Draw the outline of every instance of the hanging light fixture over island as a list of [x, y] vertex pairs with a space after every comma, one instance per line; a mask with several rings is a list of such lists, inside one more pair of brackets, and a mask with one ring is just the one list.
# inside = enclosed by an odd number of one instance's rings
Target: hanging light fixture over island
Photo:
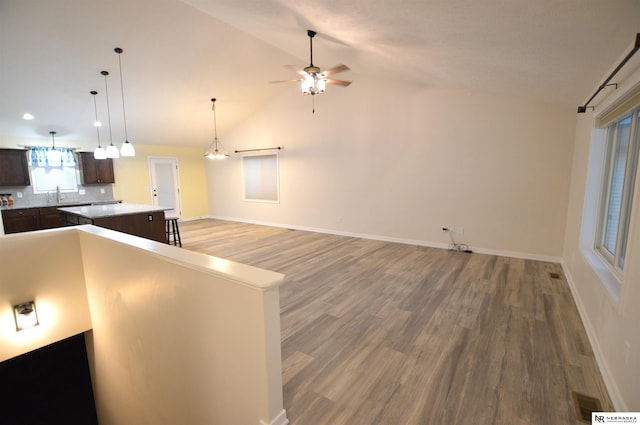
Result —
[[215, 105], [216, 99], [212, 98], [211, 100], [213, 104], [212, 108], [214, 116], [214, 140], [209, 147], [205, 154], [205, 157], [211, 159], [224, 159], [229, 157], [229, 154], [224, 153], [223, 151], [219, 150], [219, 143], [221, 145], [218, 140], [217, 134], [216, 111]]

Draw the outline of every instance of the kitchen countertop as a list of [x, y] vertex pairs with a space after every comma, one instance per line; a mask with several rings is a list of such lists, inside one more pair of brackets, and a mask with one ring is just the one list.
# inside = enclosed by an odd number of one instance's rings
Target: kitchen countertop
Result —
[[4, 206], [0, 207], [0, 210], [16, 210], [37, 208], [62, 207], [70, 207], [83, 205], [84, 206], [95, 205], [112, 204], [121, 203], [121, 200], [106, 200], [102, 201], [91, 201], [83, 202], [79, 201], [59, 202], [49, 202], [44, 204], [32, 205], [28, 205], [20, 204], [22, 205]]
[[156, 207], [152, 205], [124, 203], [118, 203], [116, 204], [110, 204], [94, 205], [57, 208], [63, 212], [79, 216], [89, 219], [126, 215], [163, 211], [172, 209], [168, 207]]

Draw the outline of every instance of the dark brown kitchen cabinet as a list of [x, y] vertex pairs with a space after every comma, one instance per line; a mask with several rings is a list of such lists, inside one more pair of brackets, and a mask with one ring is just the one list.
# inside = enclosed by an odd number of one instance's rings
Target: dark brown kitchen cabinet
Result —
[[38, 208], [39, 220], [39, 229], [47, 229], [60, 227], [63, 225], [62, 221], [62, 217], [57, 207], [42, 207]]
[[31, 231], [39, 229], [39, 213], [38, 208], [25, 208], [27, 209], [11, 210], [3, 210], [2, 215], [5, 233], [7, 234]]
[[30, 185], [30, 181], [26, 150], [10, 149], [0, 149], [0, 186], [26, 186]]
[[82, 179], [82, 183], [86, 185], [89, 184], [110, 184], [115, 183], [115, 179], [113, 167], [113, 160], [109, 158], [100, 160], [96, 160], [92, 152], [78, 152], [78, 155]]

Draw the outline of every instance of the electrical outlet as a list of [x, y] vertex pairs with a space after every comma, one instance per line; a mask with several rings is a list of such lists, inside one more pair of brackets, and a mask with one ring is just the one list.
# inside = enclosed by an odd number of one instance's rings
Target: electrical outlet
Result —
[[464, 228], [462, 227], [458, 227], [457, 229], [457, 233], [462, 235], [463, 233], [464, 235]]
[[82, 189], [79, 190], [79, 195], [86, 195], [86, 190]]
[[100, 191], [101, 194], [104, 194], [105, 193], [105, 189], [103, 188], [101, 188]]
[[23, 197], [23, 193], [21, 192], [17, 192], [17, 198], [21, 198]]

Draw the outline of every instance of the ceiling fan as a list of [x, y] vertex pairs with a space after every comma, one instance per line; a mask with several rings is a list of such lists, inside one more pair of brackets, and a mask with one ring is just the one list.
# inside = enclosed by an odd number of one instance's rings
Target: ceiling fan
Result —
[[313, 38], [317, 33], [312, 30], [307, 30], [310, 42], [310, 65], [302, 69], [289, 65], [285, 65], [285, 67], [300, 75], [301, 79], [291, 80], [270, 81], [271, 83], [292, 82], [300, 82], [302, 93], [306, 95], [314, 95], [324, 93], [326, 84], [331, 84], [346, 87], [350, 85], [351, 81], [346, 81], [326, 78], [332, 75], [341, 72], [350, 70], [346, 65], [342, 64], [325, 71], [321, 71], [321, 69], [313, 64]]

